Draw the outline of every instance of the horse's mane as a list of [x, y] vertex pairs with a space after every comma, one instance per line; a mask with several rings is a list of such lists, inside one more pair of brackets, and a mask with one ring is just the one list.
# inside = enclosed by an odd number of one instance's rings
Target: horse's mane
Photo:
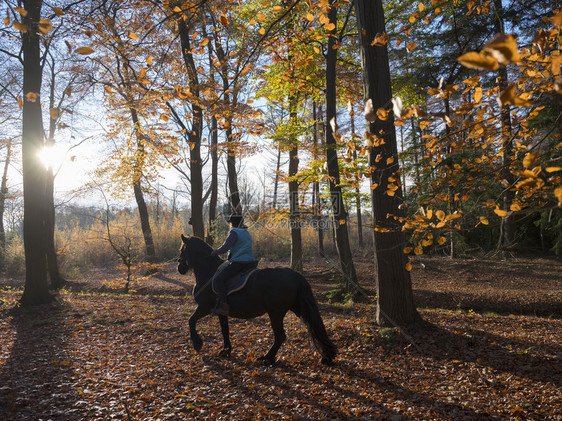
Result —
[[210, 254], [213, 249], [210, 245], [200, 238], [195, 236], [191, 236], [188, 240], [188, 245], [191, 250], [197, 252], [202, 252], [206, 254]]

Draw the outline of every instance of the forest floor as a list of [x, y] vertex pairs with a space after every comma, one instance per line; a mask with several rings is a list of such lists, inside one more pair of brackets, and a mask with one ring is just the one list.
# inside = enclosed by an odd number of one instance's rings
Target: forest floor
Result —
[[[217, 317], [207, 317], [198, 323], [205, 342], [201, 352], [195, 352], [188, 341], [187, 319], [196, 307], [190, 294], [193, 283], [192, 274], [180, 276], [171, 262], [149, 278], [140, 278], [131, 294], [115, 293], [119, 273], [105, 269], [94, 269], [78, 279], [71, 279], [56, 303], [31, 310], [14, 308], [22, 293], [22, 280], [0, 278], [0, 420], [141, 420], [222, 419], [226, 420], [285, 419], [305, 420], [380, 419], [541, 419], [562, 420], [562, 261], [547, 258], [483, 259], [451, 259], [426, 256], [415, 261], [412, 274], [416, 305], [429, 327], [405, 329], [379, 328], [374, 324], [376, 305], [367, 303], [330, 303], [327, 298], [340, 280], [332, 261], [315, 259], [305, 264], [305, 273], [315, 291], [327, 329], [340, 350], [335, 367], [322, 366], [312, 351], [304, 325], [292, 313], [284, 319], [288, 339], [279, 352], [277, 365], [266, 367], [256, 360], [267, 351], [272, 339], [267, 316], [247, 321], [231, 319], [232, 354], [228, 359], [217, 356], [222, 344]], [[361, 284], [373, 295], [372, 265], [367, 258], [356, 261]], [[284, 262], [262, 262], [262, 266], [274, 266]]]

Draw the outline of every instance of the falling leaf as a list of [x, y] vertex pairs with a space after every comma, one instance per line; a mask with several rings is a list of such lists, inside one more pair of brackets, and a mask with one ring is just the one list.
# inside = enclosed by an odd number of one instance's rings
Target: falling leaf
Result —
[[219, 16], [219, 20], [222, 25], [226, 27], [229, 25], [229, 22], [227, 18], [224, 14], [222, 14]]
[[562, 207], [562, 186], [561, 186], [554, 188], [554, 194], [557, 198], [559, 202], [559, 207]]
[[416, 47], [417, 46], [417, 42], [413, 41], [415, 42], [412, 42], [406, 45], [406, 48], [408, 52], [409, 52], [413, 51]]
[[381, 33], [383, 34], [377, 34], [371, 44], [373, 46], [377, 45], [378, 46], [383, 46], [387, 44], [389, 40], [389, 36], [385, 33]]
[[489, 225], [489, 221], [486, 217], [482, 216], [480, 218], [480, 223], [482, 223], [484, 225]]
[[44, 34], [46, 34], [52, 30], [53, 28], [51, 21], [48, 19], [41, 19], [38, 24], [38, 29]]
[[406, 254], [410, 254], [412, 252], [413, 248], [408, 246], [409, 247], [405, 247], [403, 250], [403, 253]]
[[482, 88], [480, 87], [476, 87], [475, 90], [473, 97], [475, 103], [479, 103], [481, 101], [482, 95]]
[[378, 118], [383, 121], [388, 119], [389, 113], [388, 111], [383, 108], [379, 108], [376, 113]]
[[152, 56], [149, 56], [146, 60], [147, 65], [150, 66], [152, 65], [153, 61], [153, 60]]
[[524, 158], [523, 161], [523, 166], [524, 168], [528, 168], [532, 166], [536, 161], [537, 154], [536, 152], [534, 153], [529, 152], [527, 153], [526, 153]]
[[26, 33], [27, 31], [27, 25], [21, 23], [17, 21], [14, 21], [13, 24], [14, 29], [18, 30], [21, 32]]
[[427, 128], [431, 123], [431, 121], [429, 120], [424, 120], [419, 122], [420, 129], [423, 130]]
[[443, 245], [446, 241], [446, 238], [442, 236], [440, 237], [439, 237], [437, 242], [439, 245]]
[[111, 94], [114, 92], [112, 90], [111, 87], [107, 86], [103, 89], [105, 89], [106, 93]]
[[441, 210], [437, 210], [436, 212], [436, 216], [439, 220], [443, 221], [444, 220], [446, 216], [445, 212]]
[[466, 67], [471, 68], [482, 70], [497, 70], [499, 67], [497, 60], [491, 57], [478, 52], [468, 52], [457, 58], [457, 61]]
[[508, 214], [508, 212], [504, 210], [501, 209], [500, 210], [498, 206], [495, 210], [494, 208], [494, 213], [495, 213], [502, 218], [507, 216]]
[[91, 54], [95, 51], [93, 48], [86, 46], [82, 47], [80, 47], [75, 50], [74, 52], [82, 55], [87, 55]]
[[314, 18], [314, 16], [310, 13], [309, 12], [306, 16], [306, 18], [309, 22], [313, 22]]
[[23, 101], [21, 96], [18, 96], [17, 101], [19, 109], [22, 110], [23, 108]]
[[276, 13], [278, 13], [282, 11], [283, 9], [283, 7], [281, 6], [274, 6], [273, 8], [273, 12]]
[[33, 92], [28, 92], [25, 96], [27, 101], [30, 102], [34, 102], [38, 99], [39, 95], [39, 93]]
[[414, 250], [414, 254], [416, 255], [420, 255], [423, 254], [423, 250], [422, 247], [418, 246], [416, 246]]
[[366, 102], [365, 104], [364, 111], [364, 116], [367, 122], [374, 122], [376, 119], [376, 114], [373, 105], [372, 99], [369, 98]]
[[500, 63], [503, 64], [515, 63], [519, 61], [520, 57], [516, 41], [516, 36], [511, 34], [499, 34], [487, 43], [483, 50]]
[[562, 10], [560, 10], [556, 15], [551, 17], [550, 20], [555, 26], [562, 26]]
[[50, 117], [54, 120], [57, 120], [60, 116], [60, 109], [58, 108], [50, 108], [49, 113], [50, 113]]
[[510, 210], [516, 212], [521, 211], [522, 209], [521, 205], [518, 203], [512, 203], [510, 206]]
[[129, 32], [128, 34], [128, 38], [132, 40], [138, 40], [138, 36], [134, 33], [133, 32]]
[[412, 266], [410, 262], [408, 262], [405, 267], [405, 268], [409, 273], [412, 269]]
[[17, 7], [13, 9], [23, 17], [26, 17], [28, 13], [24, 8], [20, 7]]
[[265, 19], [265, 15], [263, 13], [259, 13], [257, 17], [259, 22], [263, 22]]
[[546, 166], [545, 171], [549, 173], [560, 171], [562, 171], [562, 167], [556, 166], [558, 167], [547, 167]]

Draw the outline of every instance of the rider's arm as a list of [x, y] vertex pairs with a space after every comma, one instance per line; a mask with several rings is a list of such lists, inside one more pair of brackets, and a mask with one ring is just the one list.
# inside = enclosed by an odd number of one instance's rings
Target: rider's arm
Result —
[[212, 251], [211, 254], [213, 256], [225, 253], [234, 245], [238, 238], [237, 233], [231, 230], [229, 234], [222, 245], [218, 248]]

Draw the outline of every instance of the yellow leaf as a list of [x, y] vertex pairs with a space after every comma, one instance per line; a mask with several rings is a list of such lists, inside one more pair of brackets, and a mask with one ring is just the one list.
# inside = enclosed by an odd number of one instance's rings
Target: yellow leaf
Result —
[[406, 254], [408, 254], [412, 252], [413, 248], [408, 246], [409, 247], [405, 247], [403, 250], [403, 253]]
[[260, 35], [264, 35], [265, 33], [266, 32], [264, 28], [260, 28], [258, 32], [259, 32]]
[[128, 38], [129, 38], [133, 40], [138, 40], [138, 36], [134, 33], [133, 32], [129, 32], [128, 34]]
[[480, 219], [480, 223], [482, 223], [484, 225], [489, 225], [489, 222], [487, 218], [483, 216], [481, 216]]
[[274, 6], [273, 8], [273, 12], [276, 13], [280, 12], [284, 9], [283, 8], [282, 6]]
[[48, 19], [41, 19], [38, 24], [38, 28], [42, 33], [46, 34], [52, 30], [53, 28], [51, 21]]
[[150, 66], [151, 66], [153, 62], [153, 59], [150, 55], [146, 60], [147, 65]]
[[310, 22], [312, 22], [314, 20], [314, 16], [310, 13], [309, 12], [306, 16], [306, 19]]
[[484, 49], [488, 54], [502, 64], [516, 63], [520, 59], [515, 36], [511, 34], [498, 34], [491, 41], [487, 43]]
[[536, 152], [534, 153], [529, 152], [527, 153], [526, 153], [524, 158], [523, 161], [523, 167], [527, 169], [528, 168], [532, 166], [535, 163], [537, 154]]
[[423, 4], [424, 3], [419, 2], [418, 7], [419, 11], [422, 12], [423, 12], [423, 11], [425, 8]]
[[562, 170], [562, 167], [547, 167], [546, 166], [545, 171], [549, 173], [560, 171]]
[[408, 262], [405, 267], [405, 268], [408, 272], [411, 271], [412, 267], [411, 263], [409, 262]]
[[554, 25], [558, 26], [562, 26], [562, 10], [561, 10], [554, 16], [550, 18], [550, 20]]
[[39, 94], [34, 92], [28, 92], [25, 96], [27, 101], [30, 102], [35, 102], [39, 96]]
[[388, 166], [389, 165], [392, 164], [394, 161], [394, 157], [389, 157], [386, 162]]
[[23, 17], [27, 16], [28, 12], [24, 8], [20, 7], [16, 7], [14, 10], [20, 14]]
[[382, 46], [387, 44], [389, 40], [389, 36], [385, 33], [381, 33], [383, 34], [377, 34], [374, 39], [371, 43], [371, 45], [375, 45]]
[[166, 122], [169, 120], [169, 116], [166, 114], [161, 114], [160, 116], [160, 120], [161, 119]]
[[429, 120], [422, 120], [424, 121], [420, 121], [419, 126], [421, 130], [423, 130], [428, 127], [431, 123], [431, 121]]
[[446, 216], [445, 212], [444, 212], [441, 210], [437, 210], [436, 213], [436, 217], [441, 221], [443, 221], [444, 220]]
[[426, 214], [426, 218], [429, 219], [427, 220], [432, 219], [433, 215], [433, 211], [432, 209], [428, 209], [427, 213]]
[[74, 52], [82, 55], [88, 55], [93, 53], [94, 51], [94, 49], [90, 47], [86, 46], [82, 47], [80, 47], [75, 50]]
[[387, 195], [392, 197], [395, 196], [395, 191], [390, 189], [389, 188], [386, 192]]
[[21, 23], [17, 21], [14, 21], [13, 24], [14, 29], [18, 30], [21, 32], [26, 33], [27, 31], [27, 27], [26, 25]]
[[478, 52], [468, 52], [457, 58], [457, 61], [466, 67], [471, 68], [483, 70], [497, 70], [499, 67], [497, 60], [493, 58]]
[[452, 213], [454, 214], [447, 215], [445, 219], [448, 221], [454, 220], [459, 218], [463, 215], [460, 213]]
[[422, 247], [418, 246], [416, 248], [415, 246], [414, 253], [415, 255], [419, 255], [423, 254], [423, 250]]
[[499, 216], [503, 218], [503, 217], [507, 216], [508, 212], [504, 210], [497, 208], [495, 210], [494, 208], [494, 213], [495, 213]]
[[314, 46], [313, 48], [314, 52], [318, 54], [320, 53], [320, 49], [318, 47]]
[[557, 198], [559, 202], [559, 207], [562, 207], [562, 186], [560, 186], [554, 189], [554, 194]]
[[444, 227], [446, 224], [446, 222], [444, 221], [440, 221], [440, 222], [436, 224], [435, 228], [439, 229]]
[[378, 186], [378, 183], [372, 183], [371, 188], [371, 190], [375, 190]]
[[515, 212], [520, 211], [522, 209], [519, 203], [512, 203], [510, 206], [510, 210]]
[[259, 13], [257, 17], [259, 22], [263, 22], [265, 19], [265, 15], [263, 13]]
[[229, 25], [229, 22], [227, 18], [224, 14], [222, 14], [219, 16], [219, 20], [222, 25], [226, 27], [227, 26]]
[[331, 23], [329, 23], [325, 25], [325, 29], [328, 31], [333, 31], [335, 28], [335, 24]]
[[60, 116], [60, 109], [58, 108], [50, 108], [49, 113], [50, 113], [50, 117], [54, 120], [57, 120]]
[[443, 245], [446, 241], [446, 238], [442, 236], [440, 237], [439, 237], [437, 242], [438, 242], [439, 245]]
[[479, 103], [481, 101], [482, 95], [482, 88], [480, 87], [476, 87], [475, 90], [473, 97], [475, 103]]
[[387, 120], [388, 118], [389, 112], [383, 108], [379, 108], [377, 111], [377, 117], [381, 120]]

